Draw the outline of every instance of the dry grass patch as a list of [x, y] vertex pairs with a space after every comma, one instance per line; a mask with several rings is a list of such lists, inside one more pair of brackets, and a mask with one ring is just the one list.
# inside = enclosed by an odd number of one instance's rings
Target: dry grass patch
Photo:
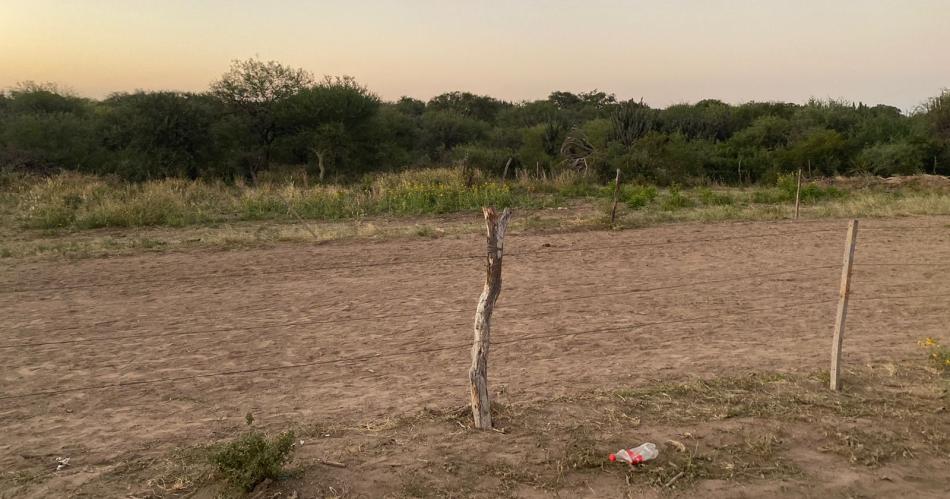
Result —
[[[869, 478], [881, 466], [899, 462], [927, 474], [950, 458], [949, 380], [920, 363], [870, 365], [846, 373], [844, 392], [834, 393], [827, 390], [827, 374], [759, 373], [610, 389], [524, 404], [493, 404], [497, 432], [474, 431], [467, 407], [428, 408], [414, 414], [360, 422], [325, 421], [297, 425], [293, 430], [306, 444], [296, 450], [295, 475], [266, 485], [268, 494], [350, 497], [369, 495], [396, 497], [504, 497], [537, 494], [635, 496], [648, 492], [661, 495], [671, 490], [700, 490], [710, 483], [731, 483], [731, 490], [766, 490], [817, 491], [812, 488], [816, 473], [847, 473]], [[208, 458], [218, 445], [203, 445], [160, 457], [129, 459], [83, 489], [103, 493], [130, 487], [160, 498], [224, 490]], [[656, 442], [661, 452], [657, 459], [635, 468], [608, 462], [608, 453], [646, 441]], [[345, 463], [345, 468], [323, 465], [327, 461]], [[912, 487], [929, 487], [937, 485], [915, 482]]]

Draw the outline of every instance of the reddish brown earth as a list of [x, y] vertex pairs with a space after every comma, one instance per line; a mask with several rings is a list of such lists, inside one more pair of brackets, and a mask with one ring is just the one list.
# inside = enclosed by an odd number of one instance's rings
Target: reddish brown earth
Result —
[[[18, 264], [0, 268], [0, 466], [6, 473], [48, 470], [57, 456], [70, 456], [70, 475], [48, 479], [32, 495], [64, 495], [129, 456], [160, 455], [174, 448], [231, 436], [249, 411], [264, 428], [275, 429], [317, 421], [359, 422], [465, 404], [473, 312], [483, 280], [482, 236], [451, 239], [347, 243], [219, 252], [206, 251], [62, 262]], [[627, 231], [509, 236], [502, 292], [493, 324], [490, 383], [510, 401], [526, 403], [610, 388], [752, 371], [808, 372], [827, 367], [847, 221], [686, 224]], [[921, 358], [917, 340], [928, 335], [950, 341], [950, 217], [864, 220], [860, 230], [844, 354], [846, 367]]]

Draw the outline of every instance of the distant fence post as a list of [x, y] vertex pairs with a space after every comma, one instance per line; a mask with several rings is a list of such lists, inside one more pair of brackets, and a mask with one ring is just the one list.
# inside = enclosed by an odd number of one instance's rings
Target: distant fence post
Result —
[[853, 260], [855, 251], [858, 226], [858, 220], [851, 220], [848, 229], [839, 293], [839, 301], [833, 339], [830, 374], [830, 389], [836, 391], [840, 390], [840, 371], [842, 343], [845, 330]]
[[502, 178], [502, 184], [504, 185], [506, 182], [506, 178], [508, 173], [509, 167], [513, 161], [513, 157], [509, 157], [506, 162], [504, 168]]
[[610, 220], [611, 225], [613, 225], [615, 221], [618, 202], [620, 189], [620, 178], [621, 172], [619, 168], [616, 170], [615, 185], [614, 196], [613, 203]]
[[502, 260], [505, 235], [512, 212], [507, 208], [500, 214], [493, 208], [486, 206], [483, 210], [487, 231], [487, 272], [485, 284], [477, 306], [474, 327], [474, 342], [472, 350], [472, 363], [469, 371], [471, 395], [471, 403], [474, 425], [478, 429], [492, 429], [492, 424], [487, 376], [490, 342], [490, 322], [495, 303], [501, 291], [502, 281]]
[[799, 167], [797, 177], [797, 186], [795, 200], [795, 220], [799, 219], [800, 195], [801, 190], [802, 174], [802, 169]]

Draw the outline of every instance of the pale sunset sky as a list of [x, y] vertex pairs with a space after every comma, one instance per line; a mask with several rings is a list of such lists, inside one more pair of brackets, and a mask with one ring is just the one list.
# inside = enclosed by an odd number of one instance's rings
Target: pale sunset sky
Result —
[[909, 110], [950, 84], [950, 0], [576, 0], [466, 1], [444, 0], [251, 1], [189, 0], [0, 0], [0, 89], [28, 80], [59, 83], [81, 95], [100, 98], [114, 91], [166, 89], [200, 91], [227, 70], [230, 60], [260, 57], [307, 69], [318, 75], [351, 75], [388, 101], [404, 95], [425, 99], [450, 90], [465, 90], [511, 100], [543, 98], [553, 90], [583, 91], [596, 88], [659, 106], [714, 97], [733, 103], [754, 100], [804, 101], [812, 97], [890, 104]]

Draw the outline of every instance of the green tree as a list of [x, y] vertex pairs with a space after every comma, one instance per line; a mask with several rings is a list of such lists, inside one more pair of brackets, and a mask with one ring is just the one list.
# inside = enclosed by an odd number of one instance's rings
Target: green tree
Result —
[[[934, 144], [934, 171], [942, 171], [950, 174], [950, 89], [946, 89], [938, 96], [929, 100], [923, 107], [921, 114], [926, 124], [927, 134], [931, 137]], [[936, 169], [938, 161], [940, 165], [940, 170]]]
[[848, 153], [848, 147], [844, 136], [837, 131], [824, 128], [814, 128], [804, 132], [802, 137], [791, 144], [782, 156], [785, 170], [790, 171], [811, 164], [813, 171], [826, 175], [839, 174], [847, 163]]
[[113, 94], [103, 103], [105, 108], [101, 132], [102, 141], [115, 158], [111, 162], [120, 174], [128, 178], [139, 179], [172, 176], [185, 176], [194, 180], [200, 176], [202, 167], [206, 167], [215, 161], [214, 139], [212, 133], [212, 126], [222, 112], [217, 101], [209, 96], [174, 92], [137, 92], [130, 94]]
[[310, 85], [313, 80], [312, 74], [304, 70], [285, 66], [275, 61], [261, 61], [257, 59], [249, 59], [244, 61], [234, 60], [228, 72], [210, 86], [212, 93], [226, 103], [233, 112], [241, 114], [255, 139], [258, 157], [250, 161], [248, 174], [255, 182], [257, 172], [269, 166], [272, 145], [278, 138], [278, 127], [275, 116], [275, 109], [278, 104]]
[[276, 113], [279, 127], [299, 137], [316, 162], [320, 181], [324, 180], [327, 169], [346, 167], [351, 171], [369, 166], [375, 159], [376, 144], [373, 133], [374, 118], [379, 110], [380, 99], [350, 77], [326, 77], [321, 83], [299, 91], [279, 104]]
[[641, 102], [629, 101], [616, 106], [611, 117], [612, 128], [609, 139], [618, 142], [629, 148], [633, 146], [634, 142], [656, 127], [656, 113]]
[[3, 105], [0, 114], [0, 163], [35, 171], [46, 171], [56, 168], [77, 169], [98, 172], [102, 162], [102, 152], [96, 132], [97, 124], [95, 105], [92, 101], [74, 96], [52, 84], [40, 84], [26, 82], [18, 85], [2, 99]]
[[7, 112], [15, 114], [42, 113], [68, 113], [76, 115], [85, 115], [91, 112], [93, 107], [89, 100], [75, 96], [70, 92], [52, 83], [39, 83], [29, 81], [20, 83], [10, 91], [7, 107]]
[[732, 107], [718, 100], [703, 100], [693, 105], [687, 104], [678, 104], [667, 107], [659, 113], [660, 129], [668, 133], [681, 133], [688, 139], [701, 139], [717, 141], [727, 140], [734, 132], [734, 128], [732, 120]]
[[431, 99], [426, 106], [427, 110], [453, 112], [457, 114], [489, 123], [493, 123], [499, 112], [511, 106], [511, 104], [488, 96], [481, 96], [468, 92], [461, 92], [455, 91], [442, 94]]
[[876, 144], [868, 147], [861, 151], [855, 161], [856, 170], [882, 176], [901, 175], [908, 175], [920, 173], [928, 159], [927, 149], [923, 146], [906, 142], [896, 142], [898, 143]]
[[426, 108], [426, 104], [424, 101], [410, 97], [402, 96], [397, 102], [393, 104], [394, 108], [399, 112], [411, 117], [421, 117]]
[[451, 111], [427, 109], [421, 119], [421, 143], [424, 150], [430, 158], [436, 161], [447, 159], [452, 149], [456, 146], [484, 139], [490, 127], [489, 123]]

